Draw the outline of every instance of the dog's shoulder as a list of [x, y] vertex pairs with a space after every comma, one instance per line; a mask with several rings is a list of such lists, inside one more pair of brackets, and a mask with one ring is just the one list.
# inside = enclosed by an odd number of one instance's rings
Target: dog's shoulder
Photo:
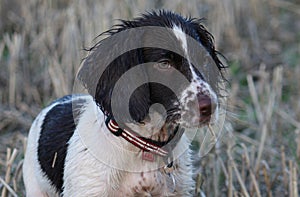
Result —
[[50, 104], [45, 115], [42, 123], [40, 129], [40, 135], [38, 141], [38, 158], [41, 168], [43, 172], [48, 178], [51, 182], [54, 187], [58, 190], [62, 190], [63, 180], [63, 170], [68, 147], [68, 142], [73, 135], [77, 125], [77, 123], [82, 113], [84, 113], [86, 105], [92, 97], [81, 95], [69, 95], [56, 100]]

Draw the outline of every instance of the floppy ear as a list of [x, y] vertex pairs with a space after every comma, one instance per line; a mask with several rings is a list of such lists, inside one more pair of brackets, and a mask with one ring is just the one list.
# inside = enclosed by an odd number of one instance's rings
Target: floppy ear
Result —
[[[122, 75], [127, 74], [125, 73], [135, 66], [143, 63], [143, 54], [141, 49], [130, 49], [129, 45], [133, 45], [133, 38], [135, 42], [139, 39], [135, 36], [126, 34], [117, 37], [113, 35], [99, 42], [92, 50], [90, 55], [85, 59], [81, 68], [78, 74], [78, 77], [93, 97], [95, 101], [102, 111], [107, 115], [114, 116], [112, 109], [112, 95], [116, 84]], [[135, 80], [147, 78], [146, 72], [140, 69], [138, 74], [131, 76], [117, 93], [118, 97], [113, 99], [117, 102], [114, 108], [116, 112], [121, 112], [129, 108], [129, 110], [131, 117], [122, 117], [122, 121], [126, 122], [131, 119], [138, 122], [142, 121], [148, 113], [150, 100], [150, 96], [148, 84], [145, 84], [135, 90], [129, 90], [134, 86]], [[133, 91], [133, 93], [130, 97], [130, 103], [124, 103], [124, 96]], [[127, 52], [126, 44], [128, 44], [128, 50]], [[121, 113], [117, 115], [120, 117]]]
[[[137, 69], [134, 73], [129, 74], [125, 73], [132, 68], [142, 63], [142, 54], [140, 49], [134, 49], [136, 50], [129, 51], [116, 58], [105, 70], [103, 74], [100, 78], [97, 85], [95, 95], [95, 100], [103, 110], [114, 116], [113, 112], [122, 113], [117, 115], [120, 118], [125, 122], [129, 120], [128, 117], [122, 117], [124, 111], [128, 107], [132, 119], [138, 122], [142, 121], [148, 113], [149, 106], [150, 102], [150, 95], [148, 83], [144, 84], [140, 87], [136, 87], [137, 81], [145, 80], [147, 78], [146, 71], [141, 68], [134, 68]], [[119, 88], [117, 93], [113, 95], [113, 91], [117, 82], [123, 76], [121, 75], [126, 75], [126, 84], [121, 84], [122, 88]], [[126, 95], [131, 93], [129, 103], [125, 102]], [[112, 111], [112, 95], [118, 98], [113, 98], [115, 102], [114, 103], [114, 111]], [[132, 87], [135, 90], [131, 90]]]

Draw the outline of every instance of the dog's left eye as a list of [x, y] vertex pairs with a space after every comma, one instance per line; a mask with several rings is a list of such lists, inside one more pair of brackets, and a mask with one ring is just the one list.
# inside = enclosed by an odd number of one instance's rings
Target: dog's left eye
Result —
[[164, 70], [172, 68], [172, 67], [169, 61], [167, 60], [162, 60], [158, 62], [156, 62], [158, 63], [154, 66], [159, 69]]

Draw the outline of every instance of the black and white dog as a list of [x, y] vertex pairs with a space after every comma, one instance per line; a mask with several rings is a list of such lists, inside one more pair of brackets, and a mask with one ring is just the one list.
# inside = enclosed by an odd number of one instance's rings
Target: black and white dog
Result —
[[158, 11], [145, 14], [140, 17], [130, 21], [123, 21], [103, 34], [108, 35], [91, 49], [90, 53], [84, 61], [78, 76], [89, 92], [89, 95], [69, 95], [54, 101], [40, 113], [33, 123], [29, 134], [23, 169], [27, 197], [45, 197], [62, 196], [66, 197], [133, 196], [193, 196], [195, 184], [193, 177], [194, 173], [189, 135], [184, 129], [199, 128], [215, 123], [218, 118], [219, 98], [218, 85], [224, 66], [218, 58], [211, 35], [204, 27], [199, 19], [186, 18], [169, 11]]

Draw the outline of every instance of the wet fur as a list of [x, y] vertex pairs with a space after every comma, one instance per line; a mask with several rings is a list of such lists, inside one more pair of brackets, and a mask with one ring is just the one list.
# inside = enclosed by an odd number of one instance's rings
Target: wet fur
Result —
[[[180, 87], [182, 91], [181, 98], [177, 98], [175, 94], [163, 85], [155, 83], [147, 83], [136, 89], [131, 96], [129, 104], [130, 114], [134, 122], [126, 122], [126, 117], [123, 119], [126, 125], [142, 134], [152, 132], [153, 135], [144, 137], [152, 137], [156, 140], [163, 140], [167, 139], [166, 135], [171, 135], [173, 130], [168, 128], [173, 128], [176, 124], [188, 125], [192, 118], [189, 105], [197, 102], [197, 95], [201, 93], [217, 101], [218, 89], [218, 81], [210, 81], [193, 65], [189, 61], [187, 57], [182, 57], [178, 54], [159, 48], [140, 48], [128, 51], [118, 57], [108, 65], [100, 77], [97, 74], [97, 66], [104, 62], [103, 51], [100, 50], [106, 39], [104, 39], [90, 49], [90, 53], [84, 61], [78, 76], [91, 95], [76, 95], [64, 97], [52, 103], [41, 112], [32, 124], [28, 139], [28, 146], [25, 156], [23, 171], [27, 197], [38, 196], [51, 197], [58, 196], [71, 197], [96, 196], [183, 196], [193, 196], [195, 181], [193, 177], [195, 172], [192, 165], [193, 157], [189, 148], [190, 141], [184, 133], [178, 141], [173, 153], [181, 156], [175, 159], [173, 164], [174, 168], [172, 175], [175, 182], [170, 177], [163, 168], [155, 168], [158, 163], [165, 163], [164, 158], [156, 157], [157, 162], [148, 162], [141, 159], [141, 152], [135, 147], [110, 133], [104, 122], [106, 116], [113, 114], [111, 105], [112, 93], [115, 84], [125, 72], [140, 64], [159, 61], [166, 57], [172, 66], [186, 77], [190, 83], [188, 87]], [[207, 31], [201, 23], [201, 19], [186, 18], [172, 12], [162, 10], [145, 14], [140, 17], [130, 21], [121, 20], [120, 24], [101, 34], [110, 37], [123, 31], [137, 27], [154, 26], [169, 28], [171, 33], [175, 33], [170, 39], [175, 39], [185, 53], [189, 53], [188, 44], [184, 44], [185, 33], [197, 41], [206, 51], [214, 62], [213, 68], [220, 72], [224, 67], [217, 56], [217, 52], [214, 47], [212, 35]], [[100, 152], [102, 157], [118, 164], [124, 169], [138, 169], [138, 172], [129, 172], [117, 169], [98, 160], [86, 146], [82, 137], [89, 141]], [[150, 113], [153, 103], [160, 103], [166, 110], [166, 123], [162, 129], [157, 125], [164, 117]], [[129, 154], [118, 149], [111, 145], [112, 143], [138, 152], [138, 154]], [[147, 78], [147, 70], [141, 69], [138, 77]], [[147, 35], [142, 35], [141, 40], [147, 39]], [[184, 34], [175, 34], [181, 30]], [[176, 80], [170, 75], [169, 80]], [[124, 94], [129, 91], [124, 87]], [[80, 136], [83, 132], [87, 136]], [[183, 109], [186, 113], [180, 113]], [[183, 116], [185, 121], [180, 120]], [[155, 117], [151, 118], [151, 114]]]

